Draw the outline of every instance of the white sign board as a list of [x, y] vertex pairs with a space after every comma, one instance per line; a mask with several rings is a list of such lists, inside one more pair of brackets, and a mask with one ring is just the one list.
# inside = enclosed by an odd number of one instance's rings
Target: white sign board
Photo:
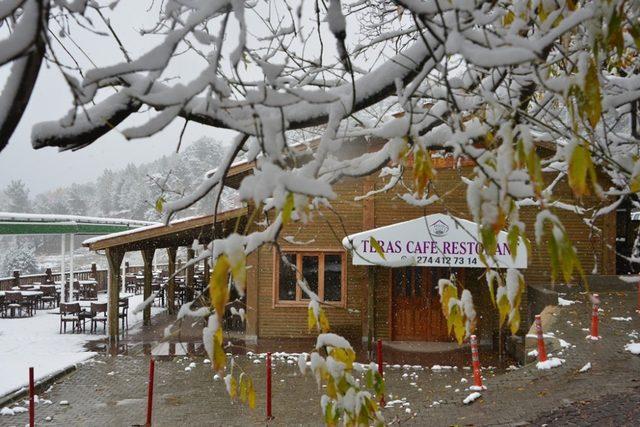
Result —
[[[480, 259], [483, 247], [479, 240], [479, 228], [476, 223], [442, 214], [434, 214], [407, 221], [354, 234], [343, 239], [343, 246], [351, 251], [354, 265], [380, 265], [392, 267], [406, 265], [463, 268], [481, 268], [485, 266]], [[507, 243], [507, 232], [499, 231], [497, 238], [497, 250], [493, 260], [486, 258], [491, 268], [527, 268], [527, 251], [523, 239], [519, 240], [517, 253], [514, 259]], [[377, 241], [384, 254], [384, 260], [370, 242], [371, 236]]]

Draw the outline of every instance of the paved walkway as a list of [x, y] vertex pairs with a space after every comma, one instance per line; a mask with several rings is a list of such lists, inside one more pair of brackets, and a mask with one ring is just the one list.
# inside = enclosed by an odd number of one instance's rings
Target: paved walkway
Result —
[[[603, 318], [601, 325], [602, 341], [589, 343], [585, 338], [591, 309], [585, 302], [559, 309], [553, 333], [572, 345], [557, 355], [567, 360], [561, 367], [547, 371], [538, 371], [533, 364], [503, 373], [494, 368], [483, 371], [488, 388], [476, 402], [467, 406], [461, 402], [470, 392], [466, 389], [472, 380], [471, 371], [463, 365], [450, 369], [436, 369], [399, 365], [386, 367], [388, 400], [393, 402], [383, 413], [390, 424], [417, 425], [510, 425], [526, 422], [542, 425], [555, 417], [566, 416], [560, 424], [571, 420], [571, 410], [585, 400], [601, 400], [603, 411], [616, 411], [615, 398], [606, 396], [631, 394], [637, 400], [640, 377], [640, 358], [624, 351], [623, 346], [631, 340], [635, 330], [636, 341], [640, 340], [640, 317], [634, 313], [635, 293], [603, 293]], [[147, 358], [143, 351], [131, 348], [126, 355], [101, 355], [58, 382], [43, 397], [54, 403], [37, 405], [37, 424], [62, 426], [75, 425], [101, 425], [128, 426], [145, 423]], [[241, 405], [230, 403], [222, 380], [216, 377], [201, 356], [179, 356], [157, 362], [154, 416], [154, 426], [264, 425], [264, 357], [256, 353], [237, 357], [238, 366], [253, 376], [258, 392], [258, 406], [254, 412]], [[320, 425], [319, 391], [313, 377], [299, 374], [295, 355], [277, 353], [274, 359], [273, 412], [276, 418], [269, 425]], [[27, 414], [0, 417], [0, 425], [24, 425], [27, 421]], [[577, 371], [589, 361], [593, 367], [583, 374]], [[611, 320], [616, 317], [632, 317], [631, 321]], [[590, 414], [578, 408], [576, 414]], [[575, 295], [567, 295], [569, 299], [583, 298]], [[59, 405], [64, 399], [69, 405]], [[628, 415], [637, 417], [637, 412]]]

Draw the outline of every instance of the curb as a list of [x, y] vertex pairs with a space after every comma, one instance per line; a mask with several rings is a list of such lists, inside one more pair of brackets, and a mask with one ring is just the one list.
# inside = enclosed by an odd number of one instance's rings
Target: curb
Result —
[[[35, 387], [36, 391], [41, 390], [50, 385], [59, 379], [73, 372], [77, 369], [78, 364], [74, 364], [51, 374], [36, 382]], [[0, 397], [0, 407], [3, 407], [16, 401], [27, 395], [29, 390], [28, 386], [24, 387], [24, 386], [10, 392], [5, 395]]]

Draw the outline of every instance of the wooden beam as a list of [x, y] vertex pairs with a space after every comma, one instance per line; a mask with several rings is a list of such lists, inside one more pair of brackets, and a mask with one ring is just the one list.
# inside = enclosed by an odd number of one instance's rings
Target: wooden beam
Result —
[[[116, 235], [112, 237], [107, 237], [86, 245], [93, 251], [104, 249], [108, 247], [123, 246], [134, 244], [140, 245], [145, 240], [158, 240], [169, 237], [169, 239], [179, 233], [184, 232], [202, 227], [210, 227], [213, 222], [214, 215], [199, 216], [200, 217], [177, 220], [167, 225], [160, 224], [146, 227], [140, 230], [135, 231], [122, 235]], [[219, 213], [216, 218], [218, 222], [223, 222], [246, 214], [247, 207], [239, 208]], [[154, 247], [159, 248], [158, 243]], [[143, 245], [139, 249], [143, 249]], [[176, 245], [174, 244], [167, 247]]]
[[[194, 276], [195, 274], [195, 270], [194, 265], [191, 265], [186, 268], [186, 275], [185, 279], [186, 283], [186, 297], [187, 301], [193, 301], [194, 297], [194, 292], [195, 280]], [[191, 248], [187, 248], [187, 263], [193, 260], [195, 256], [195, 251]]]
[[168, 262], [168, 273], [169, 277], [167, 285], [167, 300], [168, 310], [171, 315], [175, 314], [175, 296], [176, 292], [174, 275], [176, 270], [176, 260], [177, 248], [173, 247], [167, 248]]
[[[153, 259], [155, 251], [155, 248], [146, 248], [141, 251], [143, 260], [144, 287], [143, 288], [143, 298], [145, 301], [151, 296], [152, 290], [152, 279]], [[148, 304], [143, 311], [143, 326], [150, 326], [151, 312], [151, 304]]]
[[118, 329], [119, 297], [119, 282], [120, 268], [124, 255], [124, 251], [117, 248], [109, 248], [105, 250], [109, 268], [108, 293], [108, 335], [110, 343], [115, 343], [118, 339]]

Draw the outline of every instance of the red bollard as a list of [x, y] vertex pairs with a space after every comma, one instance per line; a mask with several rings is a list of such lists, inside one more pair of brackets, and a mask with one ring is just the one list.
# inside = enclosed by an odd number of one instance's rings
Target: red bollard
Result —
[[[384, 378], [383, 365], [383, 361], [382, 340], [378, 338], [377, 343], [377, 358], [378, 372], [380, 376]], [[383, 394], [380, 399], [380, 405], [384, 407], [385, 403], [384, 394]]]
[[536, 314], [535, 319], [535, 324], [537, 337], [538, 357], [538, 362], [543, 362], [547, 360], [547, 355], [544, 340], [542, 327], [541, 322], [541, 316]]
[[151, 426], [152, 418], [153, 390], [154, 386], [154, 376], [155, 366], [154, 359], [152, 358], [150, 359], [149, 372], [148, 392], [147, 413], [146, 426], [149, 427]]
[[599, 299], [599, 294], [593, 294], [594, 301], [592, 314], [590, 334], [591, 339], [599, 339], [599, 303], [595, 302]]
[[471, 335], [470, 340], [471, 349], [472, 353], [472, 364], [473, 370], [474, 386], [479, 388], [484, 389], [482, 382], [481, 372], [480, 365], [478, 350], [477, 338], [475, 335]]
[[267, 374], [266, 383], [266, 404], [267, 420], [271, 420], [274, 418], [272, 414], [272, 362], [271, 353], [267, 351], [266, 364], [266, 371], [267, 369], [266, 376]]
[[29, 423], [30, 427], [35, 427], [35, 406], [34, 397], [35, 393], [34, 372], [34, 368], [30, 366], [29, 371]]

